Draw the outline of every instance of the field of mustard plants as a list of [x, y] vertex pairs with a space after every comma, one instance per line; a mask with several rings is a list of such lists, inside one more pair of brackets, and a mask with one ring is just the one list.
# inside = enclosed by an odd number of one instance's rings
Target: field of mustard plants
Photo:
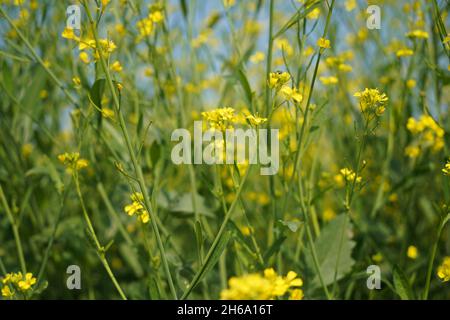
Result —
[[338, 0], [0, 0], [0, 299], [281, 299], [450, 299], [450, 117], [450, 38], [447, 0]]

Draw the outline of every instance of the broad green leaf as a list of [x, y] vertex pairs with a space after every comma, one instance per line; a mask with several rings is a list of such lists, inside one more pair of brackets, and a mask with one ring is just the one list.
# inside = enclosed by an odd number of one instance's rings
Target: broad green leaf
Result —
[[396, 293], [399, 295], [402, 300], [409, 300], [414, 299], [413, 293], [409, 283], [405, 275], [402, 270], [399, 269], [398, 266], [395, 266], [393, 272], [393, 281]]
[[[321, 231], [320, 236], [316, 239], [314, 243], [317, 255], [319, 266], [325, 285], [333, 284], [337, 268], [336, 281], [343, 278], [351, 269], [355, 262], [351, 256], [352, 250], [355, 246], [355, 242], [351, 240], [352, 226], [348, 220], [346, 223], [347, 215], [341, 214], [327, 224]], [[307, 265], [312, 272], [316, 273], [310, 247], [309, 245], [305, 251], [305, 257]], [[316, 274], [310, 285], [315, 288], [320, 286], [319, 276]]]

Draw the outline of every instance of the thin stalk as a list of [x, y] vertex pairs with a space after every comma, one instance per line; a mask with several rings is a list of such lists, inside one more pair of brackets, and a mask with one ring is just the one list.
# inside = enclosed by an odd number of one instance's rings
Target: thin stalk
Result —
[[0, 199], [5, 210], [7, 216], [9, 220], [12, 227], [14, 237], [16, 245], [17, 252], [22, 272], [24, 275], [27, 271], [26, 264], [23, 252], [20, 235], [17, 223], [16, 223], [12, 213], [5, 196], [2, 186], [0, 184]]
[[[120, 103], [107, 65], [103, 53], [99, 51], [100, 62], [106, 77], [107, 83], [112, 95], [117, 116], [118, 115], [120, 127], [127, 146], [130, 158], [131, 158], [132, 164], [136, 174], [139, 186], [144, 198], [144, 204], [150, 216], [150, 220], [153, 231], [154, 232], [164, 269], [170, 289], [172, 295], [174, 299], [177, 299], [177, 295], [170, 271], [163, 243], [161, 237], [158, 225], [154, 216], [142, 170], [137, 160], [124, 118], [120, 107]], [[96, 44], [96, 48], [101, 48], [99, 41], [99, 36], [86, 0], [83, 0], [83, 4], [85, 8]]]
[[[246, 181], [248, 176], [251, 169], [251, 165], [250, 164], [240, 184], [236, 195], [234, 199], [225, 216], [221, 226], [205, 258], [205, 262], [206, 264], [216, 249], [222, 236], [226, 229], [229, 220], [237, 204]], [[183, 294], [181, 298], [183, 300], [187, 298], [198, 282], [201, 276], [206, 265], [204, 263], [198, 272], [196, 274], [186, 290]]]
[[423, 295], [423, 300], [427, 300], [429, 292], [431, 280], [431, 275], [433, 270], [433, 266], [436, 254], [439, 241], [442, 232], [445, 225], [449, 220], [450, 218], [450, 214], [448, 214], [447, 217], [441, 220], [439, 225], [437, 234], [436, 239], [433, 245], [428, 264], [427, 272], [426, 277], [426, 283]]
[[75, 184], [76, 190], [81, 206], [84, 218], [88, 228], [90, 234], [94, 242], [96, 248], [97, 254], [100, 260], [108, 274], [112, 282], [119, 294], [123, 300], [127, 300], [127, 299], [123, 291], [115, 277], [110, 267], [105, 255], [105, 249], [100, 243], [97, 236], [91, 220], [85, 206], [83, 197], [81, 191], [78, 178], [78, 174], [76, 171], [73, 173], [73, 177]]

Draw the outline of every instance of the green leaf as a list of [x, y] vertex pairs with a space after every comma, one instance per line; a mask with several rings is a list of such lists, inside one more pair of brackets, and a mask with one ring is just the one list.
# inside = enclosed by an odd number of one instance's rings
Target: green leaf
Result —
[[92, 102], [100, 109], [102, 108], [101, 103], [102, 99], [105, 89], [105, 83], [106, 83], [105, 79], [97, 79], [91, 88], [89, 92], [89, 95]]
[[[355, 242], [351, 240], [352, 226], [350, 222], [346, 221], [347, 217], [345, 214], [341, 214], [327, 224], [321, 231], [320, 236], [316, 239], [314, 243], [317, 255], [319, 266], [325, 285], [333, 284], [337, 268], [336, 281], [344, 277], [351, 269], [355, 262], [351, 256], [352, 250], [355, 246]], [[316, 273], [313, 260], [310, 245], [305, 251], [305, 257], [308, 268]], [[316, 274], [311, 283], [311, 287], [316, 288], [320, 286], [319, 276]]]
[[253, 96], [249, 82], [245, 74], [242, 69], [239, 69], [237, 72], [238, 80], [239, 80], [241, 85], [244, 90], [245, 95], [247, 102], [250, 106], [252, 105], [253, 97]]
[[264, 258], [263, 256], [264, 261], [268, 261], [274, 254], [280, 250], [281, 246], [283, 243], [287, 238], [285, 235], [281, 236], [277, 239], [274, 242], [268, 250], [264, 253]]
[[395, 290], [402, 300], [409, 300], [414, 299], [414, 298], [411, 287], [408, 281], [408, 280], [402, 270], [399, 269], [396, 265], [393, 270], [393, 281]]
[[231, 238], [233, 233], [229, 229], [223, 233], [221, 237], [217, 243], [212, 253], [204, 262], [201, 268], [196, 275], [193, 281], [190, 285], [188, 290], [184, 294], [185, 297], [192, 291], [203, 278], [207, 274], [209, 273], [218, 261], [222, 253], [225, 249], [228, 243]]

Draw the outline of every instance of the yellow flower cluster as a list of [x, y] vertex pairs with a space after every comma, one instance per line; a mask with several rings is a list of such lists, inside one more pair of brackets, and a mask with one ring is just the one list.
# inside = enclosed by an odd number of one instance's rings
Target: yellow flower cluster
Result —
[[16, 273], [8, 273], [5, 277], [1, 279], [2, 288], [1, 292], [3, 297], [8, 298], [12, 298], [15, 294], [17, 290], [23, 293], [27, 292], [32, 289], [33, 285], [35, 285], [37, 280], [34, 278], [32, 273], [26, 273], [25, 276], [20, 272]]
[[80, 158], [80, 154], [77, 152], [71, 153], [67, 153], [66, 151], [66, 153], [58, 155], [58, 160], [63, 164], [69, 169], [72, 170], [76, 170], [76, 171], [84, 168], [88, 166], [88, 162], [86, 159]]
[[414, 54], [414, 51], [408, 48], [402, 48], [396, 51], [396, 55], [398, 58], [406, 56], [410, 56]]
[[280, 93], [288, 100], [292, 100], [295, 104], [295, 102], [299, 103], [303, 100], [303, 96], [299, 91], [299, 89], [295, 88], [296, 87], [292, 88], [289, 86], [285, 85], [280, 89]]
[[137, 42], [141, 41], [144, 38], [152, 34], [153, 31], [156, 24], [161, 23], [164, 19], [164, 15], [161, 7], [157, 5], [153, 5], [149, 6], [149, 15], [144, 18], [138, 21], [136, 25], [138, 30], [139, 34], [137, 38]]
[[346, 60], [352, 60], [353, 58], [353, 53], [350, 51], [345, 51], [335, 56], [329, 57], [325, 59], [326, 64], [329, 68], [333, 69], [337, 69], [339, 71], [347, 73], [352, 71], [353, 69], [350, 65], [346, 63]]
[[322, 37], [318, 39], [317, 44], [321, 49], [324, 49], [331, 48], [330, 41], [331, 40], [326, 39]]
[[370, 114], [373, 113], [378, 116], [380, 116], [384, 113], [386, 104], [387, 104], [388, 98], [386, 94], [382, 93], [377, 89], [371, 89], [367, 88], [363, 91], [354, 93], [354, 97], [358, 97], [360, 106], [362, 112]]
[[450, 160], [447, 160], [447, 162], [442, 170], [442, 172], [445, 174], [443, 175], [450, 176]]
[[347, 168], [342, 168], [340, 171], [340, 173], [345, 180], [346, 181], [352, 183], [355, 181], [355, 176], [356, 178], [356, 183], [360, 183], [362, 180], [362, 178], [360, 176], [356, 177], [356, 173], [351, 169]]
[[429, 36], [427, 32], [423, 30], [417, 29], [415, 30], [413, 30], [407, 33], [406, 36], [410, 38], [427, 39], [428, 39]]
[[99, 45], [98, 48], [95, 39], [89, 38], [82, 39], [76, 35], [73, 29], [69, 28], [65, 28], [62, 33], [62, 37], [71, 40], [77, 41], [79, 44], [79, 48], [80, 52], [79, 57], [82, 62], [87, 64], [91, 62], [89, 55], [85, 50], [93, 49], [93, 54], [94, 61], [100, 60], [100, 54], [107, 57], [113, 52], [114, 52], [117, 47], [112, 40], [104, 39], [99, 39], [98, 42]]
[[279, 89], [290, 80], [290, 74], [286, 72], [276, 71], [278, 72], [271, 72], [269, 75], [268, 84], [269, 88], [274, 88], [278, 90]]
[[448, 257], [445, 257], [441, 265], [438, 267], [437, 272], [437, 276], [444, 282], [450, 281], [450, 256], [446, 256]]
[[324, 85], [333, 85], [338, 83], [338, 78], [334, 76], [326, 76], [328, 77], [323, 76], [321, 77], [319, 77], [319, 79], [322, 83]]
[[150, 220], [150, 216], [148, 212], [144, 207], [142, 204], [144, 199], [142, 193], [138, 192], [134, 192], [130, 197], [132, 201], [132, 203], [128, 205], [126, 205], [124, 209], [126, 213], [130, 216], [132, 216], [136, 214], [138, 218], [141, 222], [145, 224], [149, 222]]
[[410, 144], [405, 150], [405, 154], [410, 157], [414, 158], [418, 156], [422, 150], [429, 148], [434, 152], [440, 151], [444, 146], [444, 131], [434, 120], [431, 116], [427, 115], [423, 115], [417, 120], [412, 117], [408, 119], [406, 127], [413, 135], [417, 136], [417, 139]]
[[263, 276], [258, 273], [248, 274], [238, 277], [233, 277], [229, 279], [229, 287], [221, 292], [221, 299], [228, 300], [269, 300], [278, 298], [282, 298], [287, 294], [289, 294], [289, 299], [296, 300], [301, 300], [303, 297], [303, 292], [300, 288], [303, 284], [302, 279], [298, 278], [295, 272], [291, 271], [284, 277], [277, 274], [274, 269], [271, 268], [264, 270]]
[[225, 107], [223, 108], [219, 108], [206, 112], [202, 112], [202, 116], [208, 123], [211, 129], [215, 130], [224, 131], [227, 129], [232, 128], [232, 124], [237, 120], [234, 114], [235, 110], [233, 108]]

